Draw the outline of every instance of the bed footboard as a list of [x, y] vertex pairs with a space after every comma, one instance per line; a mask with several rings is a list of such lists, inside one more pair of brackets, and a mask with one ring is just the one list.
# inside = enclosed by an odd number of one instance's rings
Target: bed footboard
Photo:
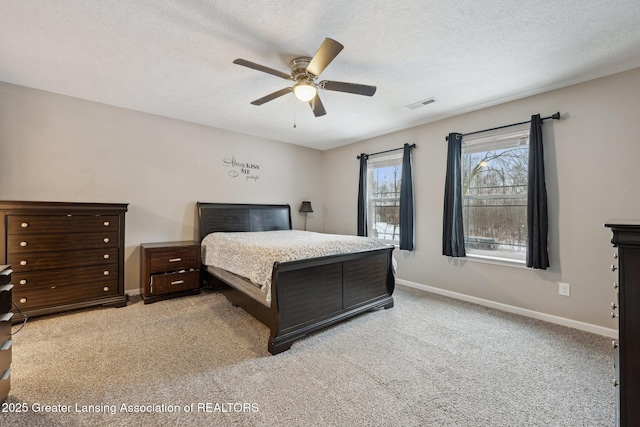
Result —
[[312, 332], [374, 308], [389, 308], [393, 306], [393, 294], [395, 283], [392, 262], [392, 247], [377, 250], [282, 263], [274, 266], [272, 281], [272, 305], [276, 310], [277, 319], [272, 328], [268, 348], [271, 353], [275, 354], [289, 349], [294, 341]]

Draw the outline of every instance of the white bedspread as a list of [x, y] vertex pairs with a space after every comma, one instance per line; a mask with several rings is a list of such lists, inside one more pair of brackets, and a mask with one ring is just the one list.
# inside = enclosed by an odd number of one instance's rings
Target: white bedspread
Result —
[[281, 230], [277, 231], [222, 233], [211, 233], [202, 240], [202, 260], [204, 264], [221, 268], [246, 278], [260, 287], [267, 295], [267, 301], [271, 302], [271, 276], [274, 263], [370, 250], [390, 246], [381, 240], [373, 238], [344, 235], [327, 234], [295, 230]]

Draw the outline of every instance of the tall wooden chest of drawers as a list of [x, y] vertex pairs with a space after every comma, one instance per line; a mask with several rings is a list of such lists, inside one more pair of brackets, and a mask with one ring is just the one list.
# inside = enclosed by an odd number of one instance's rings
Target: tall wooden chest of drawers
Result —
[[610, 228], [613, 234], [611, 242], [617, 249], [616, 258], [618, 262], [611, 265], [611, 269], [617, 272], [617, 280], [614, 285], [617, 291], [616, 300], [611, 304], [614, 310], [612, 316], [617, 317], [619, 321], [619, 340], [613, 344], [616, 350], [614, 386], [616, 387], [616, 426], [637, 426], [640, 421], [640, 295], [640, 221], [614, 221], [607, 222], [605, 226]]
[[12, 352], [11, 326], [12, 312], [12, 292], [11, 275], [12, 271], [8, 265], [0, 265], [0, 402], [2, 402], [7, 398], [10, 388], [10, 383]]
[[12, 265], [13, 273], [13, 299], [21, 311], [14, 310], [14, 321], [21, 319], [23, 314], [29, 317], [99, 305], [126, 306], [127, 298], [124, 292], [124, 245], [126, 204], [41, 202], [28, 202], [2, 201], [0, 205], [1, 224], [0, 229], [5, 239], [0, 248], [0, 260]]

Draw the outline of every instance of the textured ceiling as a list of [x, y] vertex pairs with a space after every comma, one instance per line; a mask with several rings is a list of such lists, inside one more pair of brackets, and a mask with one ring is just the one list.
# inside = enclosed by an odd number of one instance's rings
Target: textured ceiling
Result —
[[[364, 0], [307, 2], [284, 0], [255, 1], [83, 0], [54, 1], [34, 0], [3, 0], [0, 4], [0, 81], [319, 149], [327, 149], [469, 111], [638, 67], [640, 67], [640, 0], [564, 0], [552, 1], [474, 0]], [[308, 105], [287, 95], [257, 107], [249, 102], [287, 86], [288, 81], [231, 63], [238, 57], [286, 72], [293, 57], [312, 56], [327, 36], [340, 42], [346, 47], [321, 75], [319, 80], [337, 80], [378, 86], [373, 98], [336, 92], [319, 92], [328, 115], [315, 118]], [[432, 97], [438, 101], [412, 111], [405, 106]]]

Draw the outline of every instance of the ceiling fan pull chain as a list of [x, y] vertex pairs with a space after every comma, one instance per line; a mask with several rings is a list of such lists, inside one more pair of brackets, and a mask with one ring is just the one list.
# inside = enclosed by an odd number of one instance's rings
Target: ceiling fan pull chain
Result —
[[293, 123], [294, 121], [293, 126], [294, 129], [297, 128], [296, 123], [297, 119], [296, 108], [296, 100], [295, 95], [292, 97], [293, 103]]

